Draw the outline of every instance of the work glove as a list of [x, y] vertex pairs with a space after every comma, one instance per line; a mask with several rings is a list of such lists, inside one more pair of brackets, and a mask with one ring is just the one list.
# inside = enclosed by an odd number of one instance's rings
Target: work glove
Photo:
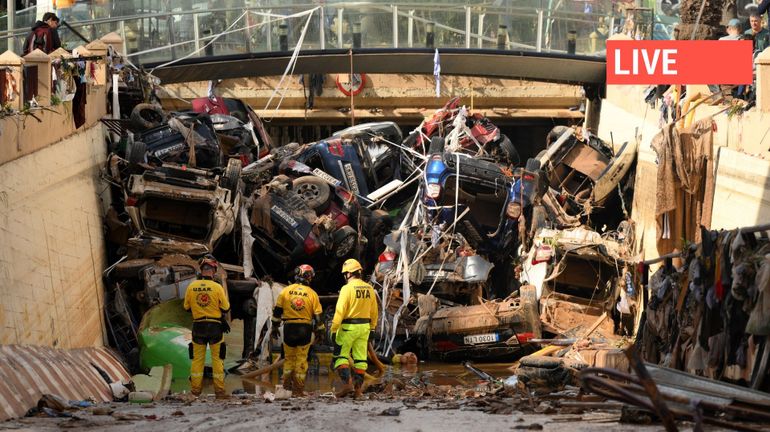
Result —
[[271, 334], [271, 339], [280, 339], [280, 335], [279, 326], [275, 325], [272, 327]]
[[223, 333], [230, 333], [231, 329], [229, 324], [225, 318], [223, 316], [221, 319], [221, 326]]
[[375, 338], [375, 332], [374, 330], [370, 330], [368, 341], [373, 343]]

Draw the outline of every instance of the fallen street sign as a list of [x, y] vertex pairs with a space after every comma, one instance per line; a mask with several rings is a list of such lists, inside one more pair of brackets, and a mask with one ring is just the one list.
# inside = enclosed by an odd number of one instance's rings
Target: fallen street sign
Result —
[[751, 40], [699, 40], [695, 41], [673, 40], [634, 41], [630, 40], [608, 40], [606, 54], [607, 65], [606, 72], [607, 84], [629, 84], [633, 85], [668, 84], [751, 84], [753, 80], [753, 49]]

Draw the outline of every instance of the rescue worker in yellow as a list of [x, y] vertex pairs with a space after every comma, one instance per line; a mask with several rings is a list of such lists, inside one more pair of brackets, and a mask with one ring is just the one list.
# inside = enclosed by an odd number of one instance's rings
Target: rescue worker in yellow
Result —
[[292, 390], [292, 395], [296, 397], [304, 396], [305, 379], [308, 368], [307, 358], [312, 339], [312, 333], [323, 334], [324, 330], [320, 300], [316, 292], [309, 286], [315, 274], [311, 266], [303, 264], [295, 269], [295, 283], [284, 288], [280, 293], [273, 311], [272, 322], [272, 338], [278, 338], [281, 321], [284, 321], [283, 340], [283, 348], [285, 359], [283, 370], [283, 382], [284, 388]]
[[212, 256], [206, 256], [200, 260], [200, 278], [189, 284], [185, 293], [184, 308], [191, 311], [193, 317], [192, 342], [189, 347], [192, 361], [190, 372], [191, 380], [191, 393], [198, 397], [201, 393], [207, 344], [210, 348], [215, 392], [217, 398], [227, 398], [224, 383], [224, 361], [226, 353], [226, 346], [223, 340], [223, 332], [228, 334], [230, 330], [227, 320], [227, 314], [231, 308], [224, 288], [213, 279], [218, 267], [218, 263]]
[[[347, 282], [341, 289], [339, 295], [331, 329], [332, 337], [334, 344], [334, 366], [335, 370], [342, 381], [342, 386], [337, 393], [337, 397], [343, 397], [355, 390], [355, 397], [361, 396], [365, 373], [367, 369], [367, 354], [368, 342], [376, 327], [378, 316], [378, 307], [376, 293], [370, 285], [362, 280], [362, 266], [356, 259], [348, 259], [343, 263], [342, 272]], [[351, 375], [349, 357], [353, 360], [353, 370]], [[351, 377], [353, 382], [351, 386]]]

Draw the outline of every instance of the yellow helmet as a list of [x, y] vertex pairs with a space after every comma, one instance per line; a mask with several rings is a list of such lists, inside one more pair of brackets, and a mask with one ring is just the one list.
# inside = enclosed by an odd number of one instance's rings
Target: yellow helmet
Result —
[[360, 263], [356, 260], [351, 258], [345, 261], [342, 266], [342, 272], [343, 274], [347, 273], [351, 273], [357, 271], [362, 271], [362, 267]]

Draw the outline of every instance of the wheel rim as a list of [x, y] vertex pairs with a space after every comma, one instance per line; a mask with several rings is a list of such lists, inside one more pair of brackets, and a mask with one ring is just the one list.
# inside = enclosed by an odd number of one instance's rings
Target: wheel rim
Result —
[[339, 244], [336, 250], [337, 257], [341, 257], [348, 254], [352, 249], [354, 245], [355, 239], [355, 235], [351, 235], [344, 238]]
[[311, 201], [316, 199], [320, 196], [320, 191], [317, 185], [304, 183], [297, 189], [297, 194], [301, 196], [305, 201]]

